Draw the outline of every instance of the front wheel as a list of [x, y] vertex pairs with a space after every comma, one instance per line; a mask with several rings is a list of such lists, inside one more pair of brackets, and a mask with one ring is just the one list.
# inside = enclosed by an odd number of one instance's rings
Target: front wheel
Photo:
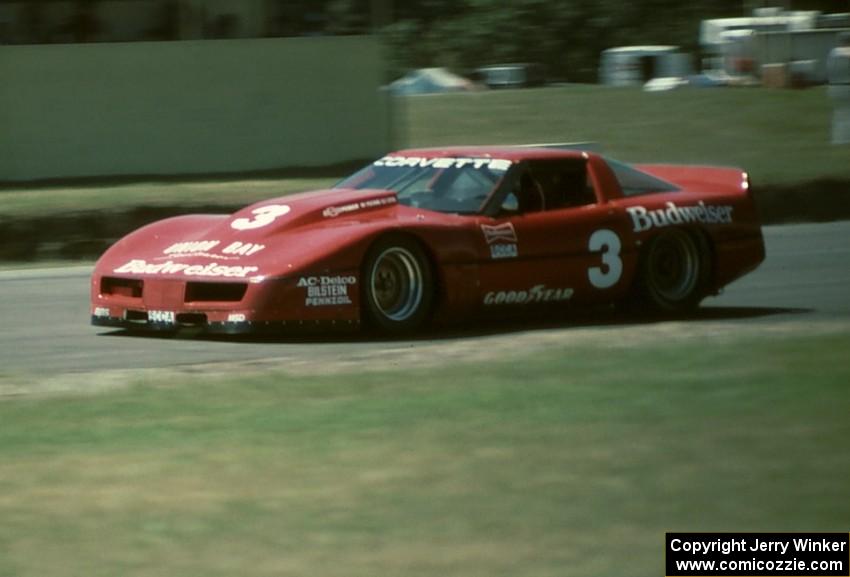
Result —
[[678, 229], [671, 229], [653, 238], [646, 246], [642, 256], [639, 286], [641, 295], [645, 303], [658, 310], [671, 313], [683, 312], [695, 308], [705, 295], [704, 286], [708, 273], [707, 268], [709, 262], [702, 248], [705, 243], [699, 241], [686, 231]]
[[385, 331], [395, 333], [408, 332], [423, 326], [428, 319], [433, 301], [433, 275], [429, 261], [423, 249], [416, 241], [403, 237], [388, 237], [377, 242], [370, 250], [364, 262], [363, 273], [364, 284], [363, 289], [364, 308], [369, 320], [376, 327]]

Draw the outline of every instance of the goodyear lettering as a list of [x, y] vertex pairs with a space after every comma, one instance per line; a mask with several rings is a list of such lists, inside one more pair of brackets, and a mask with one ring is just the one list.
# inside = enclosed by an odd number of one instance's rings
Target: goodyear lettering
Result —
[[666, 208], [649, 210], [642, 206], [628, 207], [627, 210], [632, 220], [633, 232], [643, 232], [655, 228], [660, 228], [673, 225], [698, 222], [705, 224], [730, 224], [733, 220], [732, 215], [734, 207], [727, 205], [716, 206], [712, 205], [706, 205], [702, 200], [696, 205], [679, 207], [672, 202], [666, 202]]
[[484, 298], [484, 304], [488, 306], [499, 305], [525, 305], [539, 303], [568, 301], [573, 296], [574, 290], [571, 288], [548, 288], [542, 284], [533, 287], [527, 290], [513, 291], [492, 291], [487, 293]]
[[163, 263], [149, 263], [142, 259], [135, 259], [113, 270], [117, 273], [124, 273], [144, 275], [180, 275], [195, 277], [216, 277], [245, 278], [250, 274], [259, 270], [257, 266], [231, 266], [221, 265], [215, 262], [205, 265], [190, 265], [182, 263], [176, 263], [170, 260]]

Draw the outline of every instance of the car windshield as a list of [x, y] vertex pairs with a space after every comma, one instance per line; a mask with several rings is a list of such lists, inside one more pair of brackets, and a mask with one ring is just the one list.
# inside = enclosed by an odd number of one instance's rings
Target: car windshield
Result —
[[390, 155], [382, 158], [337, 184], [334, 188], [379, 189], [396, 191], [400, 204], [446, 213], [472, 214], [480, 212], [488, 198], [496, 188], [511, 165], [509, 160], [485, 158], [449, 157], [427, 158]]

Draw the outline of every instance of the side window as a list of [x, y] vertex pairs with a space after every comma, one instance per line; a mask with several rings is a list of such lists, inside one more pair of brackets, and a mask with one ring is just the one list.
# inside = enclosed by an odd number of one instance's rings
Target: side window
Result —
[[505, 214], [513, 214], [518, 213], [519, 209], [519, 202], [517, 196], [513, 192], [509, 192], [502, 202], [501, 204], [500, 211]]
[[493, 216], [509, 216], [590, 205], [597, 203], [597, 197], [584, 158], [570, 158], [569, 159], [533, 160], [515, 164], [504, 180], [496, 197], [496, 203], [492, 205], [489, 214]]
[[586, 166], [586, 161], [582, 159], [569, 159], [565, 160], [545, 160], [530, 162], [530, 169], [543, 189], [547, 210], [577, 207], [596, 203], [597, 199]]

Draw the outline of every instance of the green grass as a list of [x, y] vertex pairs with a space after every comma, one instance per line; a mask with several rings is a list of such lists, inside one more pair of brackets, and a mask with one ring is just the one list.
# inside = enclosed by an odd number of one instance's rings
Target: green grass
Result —
[[566, 87], [415, 98], [409, 100], [407, 133], [411, 144], [418, 145], [591, 141], [599, 143], [603, 152], [630, 162], [669, 162], [740, 166], [750, 171], [757, 183], [787, 185], [825, 178], [850, 180], [850, 148], [830, 146], [831, 105], [824, 88], [800, 91], [759, 89], [688, 89], [663, 93], [647, 93], [640, 90], [575, 85]]
[[0, 217], [33, 217], [102, 211], [129, 211], [137, 207], [216, 206], [228, 207], [243, 206], [266, 199], [301, 191], [328, 187], [334, 184], [338, 178], [332, 176], [302, 178], [173, 182], [164, 181], [112, 184], [99, 184], [62, 186], [54, 184], [43, 188], [33, 188], [0, 190]]
[[0, 576], [290, 576], [465, 576], [662, 575], [664, 531], [846, 531], [850, 510], [850, 458], [847, 451], [850, 368], [846, 361], [850, 332], [805, 338], [704, 337], [684, 342], [602, 347], [578, 346], [532, 355], [522, 361], [463, 366], [409, 373], [385, 372], [304, 378], [278, 373], [260, 375], [187, 377], [180, 382], [141, 380], [128, 390], [92, 396], [12, 400], [0, 403]]
[[[459, 94], [407, 98], [398, 101], [400, 146], [437, 146], [449, 144], [491, 144], [578, 141], [597, 141], [605, 153], [632, 162], [648, 161], [734, 165], [750, 170], [756, 185], [793, 185], [823, 179], [850, 181], [850, 149], [829, 145], [830, 103], [824, 88], [804, 90], [730, 89], [686, 90], [650, 94], [634, 89], [615, 89], [584, 84], [540, 89]], [[0, 192], [0, 216], [14, 217], [147, 206], [216, 205], [233, 207], [290, 192], [328, 186], [343, 174], [330, 174], [324, 177], [169, 183], [151, 182], [127, 185], [59, 186], [31, 189], [6, 188]]]

